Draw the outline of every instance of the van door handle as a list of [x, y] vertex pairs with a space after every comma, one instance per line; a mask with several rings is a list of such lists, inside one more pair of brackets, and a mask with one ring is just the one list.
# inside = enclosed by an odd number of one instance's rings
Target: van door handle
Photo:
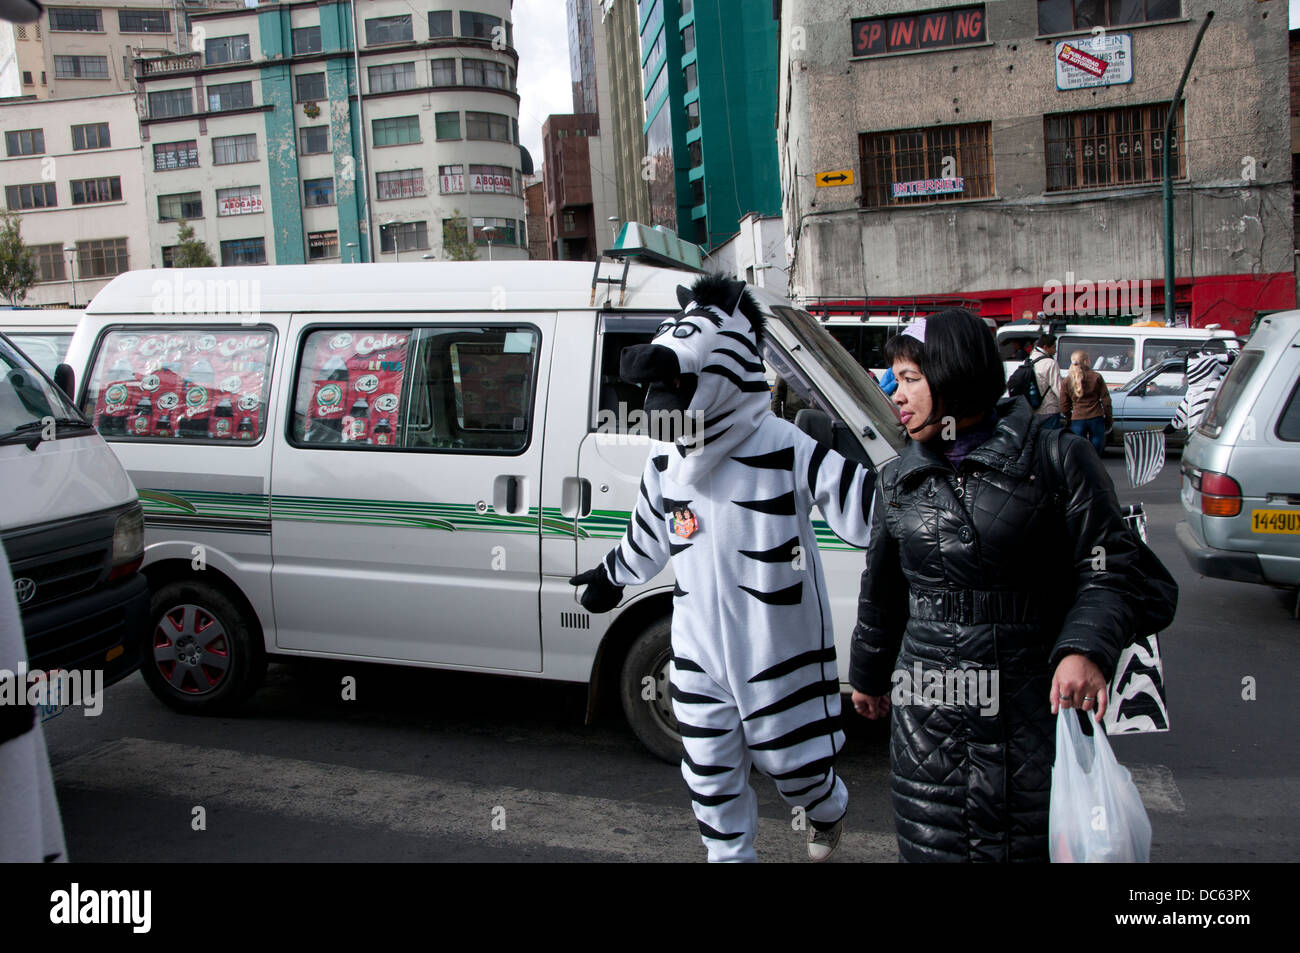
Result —
[[562, 482], [561, 514], [565, 519], [582, 518], [588, 516], [591, 511], [591, 484], [587, 479], [576, 477], [565, 477]]
[[518, 475], [500, 475], [495, 478], [493, 492], [493, 508], [499, 515], [521, 515], [521, 509], [525, 512], [528, 504], [527, 495], [527, 481], [525, 477]]

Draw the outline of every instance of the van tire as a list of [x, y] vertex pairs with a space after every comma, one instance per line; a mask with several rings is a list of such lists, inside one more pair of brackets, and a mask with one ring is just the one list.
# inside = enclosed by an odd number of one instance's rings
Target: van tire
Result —
[[[684, 751], [669, 697], [668, 672], [671, 659], [671, 617], [663, 617], [648, 626], [633, 642], [624, 661], [620, 683], [622, 703], [625, 715], [636, 737], [652, 754], [668, 763], [677, 764], [681, 762]], [[654, 680], [655, 698], [651, 700], [642, 697], [649, 686], [647, 678]]]
[[[164, 585], [151, 596], [150, 623], [142, 657], [141, 671], [149, 687], [160, 700], [177, 711], [198, 714], [225, 714], [231, 712], [256, 691], [265, 678], [267, 661], [259, 626], [222, 588], [186, 580], [175, 580]], [[225, 669], [209, 663], [220, 661], [224, 651]], [[218, 626], [216, 638], [206, 638], [214, 626]]]

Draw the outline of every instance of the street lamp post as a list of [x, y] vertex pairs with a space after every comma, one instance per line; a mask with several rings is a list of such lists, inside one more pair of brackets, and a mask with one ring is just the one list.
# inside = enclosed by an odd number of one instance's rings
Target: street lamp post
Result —
[[489, 254], [489, 261], [493, 260], [492, 244], [497, 229], [493, 226], [485, 226], [482, 230], [482, 232], [487, 239]]
[[619, 217], [612, 215], [608, 217], [608, 222], [610, 223], [612, 234], [612, 239], [616, 241], [618, 236], [618, 229], [620, 221]]
[[356, 263], [356, 254], [355, 250], [358, 246], [358, 242], [347, 242], [346, 246], [349, 250], [349, 259], [350, 263]]
[[76, 297], [75, 255], [76, 251], [75, 245], [68, 244], [63, 247], [63, 251], [68, 261], [71, 284], [71, 301], [73, 309], [77, 306]]

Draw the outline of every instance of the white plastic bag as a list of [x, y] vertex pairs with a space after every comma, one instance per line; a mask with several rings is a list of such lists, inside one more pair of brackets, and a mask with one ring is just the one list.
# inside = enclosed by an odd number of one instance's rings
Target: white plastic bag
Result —
[[1098, 863], [1149, 862], [1151, 826], [1137, 789], [1128, 770], [1118, 763], [1104, 732], [1092, 712], [1093, 735], [1085, 735], [1074, 709], [1061, 708], [1057, 716], [1055, 761], [1053, 766], [1049, 815], [1049, 853], [1052, 862]]

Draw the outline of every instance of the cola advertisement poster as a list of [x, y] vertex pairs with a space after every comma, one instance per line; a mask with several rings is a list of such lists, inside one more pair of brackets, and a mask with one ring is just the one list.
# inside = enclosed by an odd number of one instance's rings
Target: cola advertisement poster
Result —
[[304, 373], [313, 373], [306, 440], [388, 446], [396, 442], [408, 333], [382, 330], [373, 332], [331, 331], [313, 334], [307, 344], [304, 359]]

